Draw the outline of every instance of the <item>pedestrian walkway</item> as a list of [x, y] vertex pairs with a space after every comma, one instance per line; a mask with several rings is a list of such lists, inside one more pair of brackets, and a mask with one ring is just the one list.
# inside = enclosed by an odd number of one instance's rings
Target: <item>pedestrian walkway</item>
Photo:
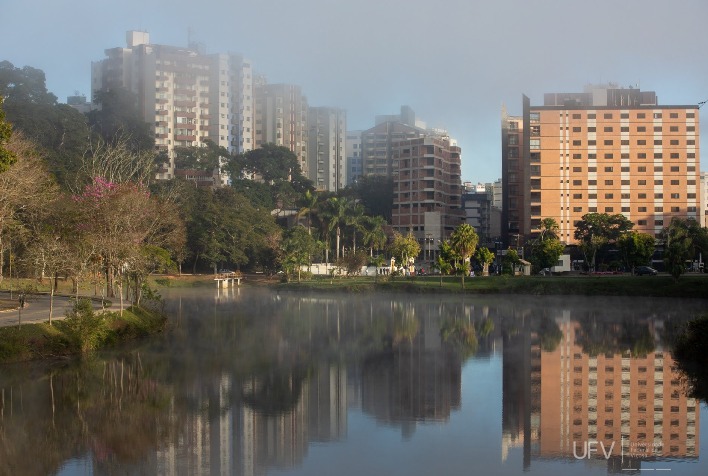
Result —
[[[21, 316], [22, 324], [47, 322], [49, 318], [50, 296], [47, 294], [39, 294], [29, 295], [25, 297], [25, 306], [20, 311], [19, 304], [19, 296], [17, 292], [12, 292], [12, 298], [17, 304], [17, 308], [13, 309], [0, 311], [0, 327], [18, 325], [21, 311]], [[52, 318], [54, 320], [64, 319], [66, 316], [66, 312], [72, 308], [74, 304], [73, 296], [55, 295], [54, 298]], [[10, 300], [10, 292], [4, 291], [0, 293], [0, 299], [6, 300]], [[118, 311], [120, 306], [114, 302], [109, 309], [112, 311]], [[94, 301], [94, 308], [98, 310], [102, 308], [100, 301]], [[125, 303], [126, 308], [130, 303]]]

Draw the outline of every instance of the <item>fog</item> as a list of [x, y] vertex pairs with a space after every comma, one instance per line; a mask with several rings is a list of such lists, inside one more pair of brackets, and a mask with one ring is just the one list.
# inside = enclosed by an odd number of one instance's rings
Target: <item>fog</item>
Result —
[[250, 0], [140, 0], [109, 1], [105, 0], [5, 0], [1, 8], [3, 36], [0, 57], [19, 67], [27, 65], [45, 70], [48, 88], [63, 101], [76, 91], [90, 97], [90, 62], [104, 58], [104, 49], [125, 45], [125, 31], [133, 29], [149, 31], [152, 44], [187, 45], [188, 38], [204, 44], [208, 53], [233, 51], [244, 55], [271, 83], [284, 82], [301, 85], [310, 105], [343, 107], [348, 113], [348, 129], [364, 129], [373, 126], [375, 114], [396, 114], [402, 104], [410, 105], [428, 126], [446, 128], [463, 149], [462, 180], [491, 181], [501, 176], [499, 123], [502, 103], [511, 114], [521, 114], [521, 94], [529, 95], [533, 104], [542, 104], [544, 92], [579, 91], [588, 83], [610, 82], [657, 91], [660, 104], [695, 104], [708, 98], [708, 62], [703, 60], [708, 44], [705, 21], [708, 8], [706, 0], [598, 0], [591, 2], [560, 0], [506, 0], [502, 1], [444, 0], [433, 1], [411, 0]]

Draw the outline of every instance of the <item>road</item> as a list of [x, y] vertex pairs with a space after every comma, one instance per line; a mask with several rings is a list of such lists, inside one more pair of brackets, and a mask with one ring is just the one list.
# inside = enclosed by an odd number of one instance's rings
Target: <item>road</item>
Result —
[[[45, 294], [27, 296], [25, 306], [21, 311], [22, 323], [38, 323], [48, 321], [49, 315], [49, 304], [50, 300], [49, 295]], [[65, 319], [66, 311], [72, 308], [73, 302], [68, 296], [54, 296], [53, 319]], [[17, 325], [19, 321], [19, 309], [0, 311], [0, 327]], [[0, 292], [0, 299], [10, 300], [10, 292]], [[13, 292], [12, 299], [19, 304], [17, 292]], [[93, 301], [95, 309], [101, 309], [100, 302]], [[119, 305], [114, 304], [111, 309], [114, 310], [119, 310]]]

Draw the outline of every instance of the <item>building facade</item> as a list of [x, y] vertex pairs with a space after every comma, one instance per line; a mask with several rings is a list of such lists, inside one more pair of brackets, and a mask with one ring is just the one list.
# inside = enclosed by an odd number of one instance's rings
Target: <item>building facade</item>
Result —
[[347, 183], [346, 150], [346, 112], [340, 109], [325, 107], [310, 107], [308, 114], [308, 177], [313, 183], [317, 190], [336, 192], [345, 187]]
[[484, 184], [479, 184], [465, 183], [463, 189], [461, 200], [462, 206], [464, 213], [465, 222], [474, 228], [479, 238], [479, 245], [488, 245], [493, 242], [494, 237], [492, 233], [492, 205], [493, 201], [492, 188]]
[[523, 115], [519, 117], [504, 116], [502, 123], [503, 209], [503, 237], [506, 244], [517, 240], [524, 241], [538, 232], [541, 220], [548, 217], [555, 219], [560, 227], [559, 239], [570, 244], [575, 243], [574, 232], [577, 222], [587, 213], [622, 214], [635, 223], [635, 230], [657, 236], [673, 217], [699, 219], [699, 128], [698, 107], [693, 105], [667, 106], [658, 105], [655, 93], [629, 89], [621, 89], [610, 86], [588, 88], [584, 93], [547, 93], [543, 106], [532, 106], [528, 97], [523, 97]]
[[432, 239], [434, 243], [448, 237], [457, 226], [463, 222], [464, 216], [461, 206], [461, 150], [449, 137], [429, 135], [423, 137], [399, 140], [392, 145], [392, 162], [394, 194], [392, 217], [392, 228], [402, 234], [412, 233], [421, 244]]
[[[117, 47], [105, 50], [106, 58], [92, 63], [92, 97], [99, 91], [108, 91], [114, 88], [123, 88], [135, 94], [144, 120], [153, 126], [157, 151], [166, 152], [169, 161], [158, 171], [158, 178], [168, 179], [175, 176], [174, 151], [176, 147], [200, 146], [208, 139], [232, 152], [238, 153], [253, 149], [253, 99], [251, 65], [240, 56], [231, 54], [207, 55], [199, 46], [181, 47], [151, 44], [148, 32], [128, 31], [126, 37], [126, 48]], [[217, 178], [225, 183], [226, 177]]]
[[255, 144], [256, 148], [268, 143], [286, 147], [297, 156], [304, 177], [309, 177], [308, 158], [308, 103], [299, 86], [288, 84], [267, 84], [264, 78], [259, 78], [254, 88], [256, 105], [255, 126]]
[[345, 150], [346, 158], [346, 166], [347, 170], [346, 175], [346, 185], [349, 186], [355, 183], [363, 174], [362, 147], [362, 130], [357, 130], [355, 131], [347, 131], [346, 136]]

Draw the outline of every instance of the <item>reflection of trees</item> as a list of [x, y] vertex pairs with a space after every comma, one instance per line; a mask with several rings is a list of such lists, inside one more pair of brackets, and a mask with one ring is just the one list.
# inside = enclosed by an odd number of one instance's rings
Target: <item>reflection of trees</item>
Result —
[[284, 370], [276, 367], [264, 375], [252, 377], [245, 382], [242, 394], [244, 403], [255, 411], [268, 415], [275, 415], [291, 411], [297, 404], [301, 395], [302, 385], [306, 377], [306, 372], [300, 369]]
[[561, 340], [563, 335], [557, 323], [552, 319], [544, 315], [539, 321], [538, 334], [540, 341], [540, 346], [543, 351], [552, 352], [556, 350]]
[[708, 402], [708, 352], [706, 352], [706, 344], [708, 344], [708, 316], [704, 316], [687, 323], [682, 332], [677, 336], [673, 352], [674, 358], [679, 368], [688, 380], [690, 396]]
[[655, 338], [650, 329], [651, 321], [645, 319], [633, 317], [626, 317], [624, 321], [620, 323], [613, 319], [606, 319], [597, 312], [589, 312], [579, 318], [580, 328], [576, 334], [577, 343], [581, 346], [584, 352], [593, 357], [602, 354], [608, 354], [627, 353], [634, 357], [644, 357], [655, 349]]

